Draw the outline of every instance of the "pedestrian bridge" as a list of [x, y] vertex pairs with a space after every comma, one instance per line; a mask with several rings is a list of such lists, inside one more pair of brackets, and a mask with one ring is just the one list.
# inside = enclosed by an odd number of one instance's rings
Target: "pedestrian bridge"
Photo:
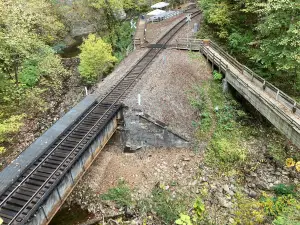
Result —
[[225, 79], [224, 81], [229, 83], [264, 116], [279, 130], [299, 148], [300, 148], [300, 105], [295, 100], [264, 79], [247, 67], [238, 62], [237, 60], [226, 52], [216, 44], [210, 40], [192, 39], [182, 38], [177, 40], [176, 49], [198, 51], [204, 55], [208, 61], [210, 61], [212, 66], [212, 70], [216, 67], [219, 72], [225, 73]]

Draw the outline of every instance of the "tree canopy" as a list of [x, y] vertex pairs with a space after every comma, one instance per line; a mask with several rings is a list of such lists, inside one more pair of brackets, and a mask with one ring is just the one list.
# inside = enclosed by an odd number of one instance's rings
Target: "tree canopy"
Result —
[[256, 0], [252, 1], [248, 0], [244, 0], [237, 2], [233, 0], [200, 0], [199, 3], [204, 12], [205, 30], [212, 34], [216, 40], [227, 47], [236, 56], [262, 75], [270, 79], [290, 94], [296, 94], [290, 90], [300, 90], [300, 42], [299, 38], [300, 34], [300, 6], [299, 1], [291, 0], [270, 0], [266, 1]]

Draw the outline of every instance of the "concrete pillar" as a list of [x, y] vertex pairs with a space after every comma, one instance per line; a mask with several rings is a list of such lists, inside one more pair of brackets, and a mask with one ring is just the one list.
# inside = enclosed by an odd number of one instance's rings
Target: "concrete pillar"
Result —
[[226, 76], [222, 81], [223, 93], [228, 93], [228, 83], [226, 79]]

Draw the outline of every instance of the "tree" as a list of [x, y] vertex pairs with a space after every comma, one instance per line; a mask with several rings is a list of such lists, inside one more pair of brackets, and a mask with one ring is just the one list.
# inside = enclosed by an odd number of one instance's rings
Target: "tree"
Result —
[[300, 6], [299, 2], [290, 0], [269, 0], [268, 2], [255, 5], [258, 7], [257, 12], [260, 18], [257, 28], [258, 33], [257, 38], [259, 49], [252, 58], [261, 63], [270, 71], [272, 76], [284, 74], [290, 78], [294, 79], [294, 83], [299, 79], [300, 71]]
[[11, 136], [19, 130], [22, 125], [23, 118], [28, 118], [33, 117], [37, 114], [46, 110], [46, 96], [56, 96], [60, 94], [62, 90], [62, 81], [69, 75], [63, 67], [60, 60], [50, 45], [54, 43], [64, 35], [64, 26], [59, 19], [48, 0], [0, 0], [0, 113], [0, 150], [4, 149], [2, 145], [11, 141]]
[[85, 83], [89, 84], [93, 84], [107, 72], [113, 65], [117, 60], [112, 54], [112, 49], [111, 45], [106, 43], [100, 38], [93, 34], [90, 34], [87, 39], [86, 38], [80, 48], [81, 49], [79, 71]]

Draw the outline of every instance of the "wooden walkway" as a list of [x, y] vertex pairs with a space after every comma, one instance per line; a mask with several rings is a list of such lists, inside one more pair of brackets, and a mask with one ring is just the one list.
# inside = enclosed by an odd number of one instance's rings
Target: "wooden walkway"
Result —
[[225, 81], [229, 82], [238, 92], [242, 95], [276, 127], [292, 141], [296, 145], [300, 147], [300, 105], [293, 99], [267, 81], [239, 62], [210, 40], [190, 39], [178, 39], [176, 49], [199, 51], [207, 58], [207, 61], [210, 61], [212, 66], [212, 70], [216, 69], [225, 74]]

